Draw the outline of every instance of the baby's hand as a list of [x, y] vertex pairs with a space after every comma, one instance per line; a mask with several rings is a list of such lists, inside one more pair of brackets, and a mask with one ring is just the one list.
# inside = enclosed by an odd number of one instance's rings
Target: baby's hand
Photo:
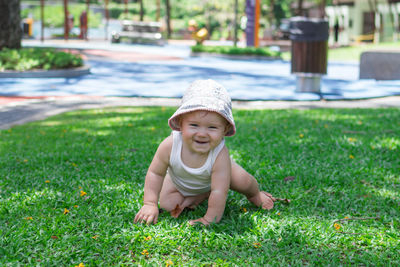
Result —
[[135, 224], [137, 222], [145, 222], [148, 224], [154, 223], [155, 225], [157, 222], [158, 217], [159, 213], [159, 210], [157, 206], [157, 205], [146, 204], [142, 206], [142, 207], [136, 215], [134, 220]]
[[205, 219], [204, 218], [203, 216], [202, 218], [200, 218], [195, 220], [191, 220], [190, 219], [189, 224], [193, 226], [194, 225], [200, 223], [204, 225], [205, 226], [207, 226], [211, 223], [209, 222]]

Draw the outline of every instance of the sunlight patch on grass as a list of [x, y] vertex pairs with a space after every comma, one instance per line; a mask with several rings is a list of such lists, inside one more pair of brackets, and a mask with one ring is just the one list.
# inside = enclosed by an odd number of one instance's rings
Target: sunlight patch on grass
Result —
[[385, 149], [394, 150], [400, 149], [400, 139], [398, 138], [392, 137], [390, 138], [380, 138], [371, 143], [371, 147], [372, 146], [376, 149], [387, 148]]
[[109, 130], [97, 130], [94, 135], [97, 136], [106, 136], [115, 135], [115, 131]]
[[54, 121], [49, 120], [47, 121], [42, 121], [40, 124], [43, 126], [49, 126], [49, 127], [61, 125], [63, 123], [60, 121], [52, 120]]
[[41, 201], [52, 201], [58, 197], [62, 196], [63, 195], [59, 192], [47, 188], [43, 188], [45, 189], [39, 190], [32, 189], [30, 190], [25, 192], [21, 191], [13, 192], [8, 196], [10, 197], [3, 198], [2, 201], [8, 202], [7, 206], [11, 209], [26, 207], [32, 205], [33, 205]]
[[124, 191], [128, 189], [129, 187], [125, 184], [118, 184], [114, 185], [105, 185], [105, 189], [109, 191]]
[[385, 188], [381, 188], [381, 189], [376, 188], [376, 191], [379, 195], [380, 196], [393, 199], [393, 200], [400, 201], [400, 194], [398, 190], [396, 191], [392, 189]]

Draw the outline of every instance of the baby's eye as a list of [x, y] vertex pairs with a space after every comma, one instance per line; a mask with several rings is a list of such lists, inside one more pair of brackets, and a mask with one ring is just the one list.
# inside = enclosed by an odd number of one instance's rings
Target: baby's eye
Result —
[[196, 124], [190, 124], [190, 126], [195, 127], [199, 126]]
[[217, 127], [215, 126], [209, 126], [209, 129], [217, 129]]

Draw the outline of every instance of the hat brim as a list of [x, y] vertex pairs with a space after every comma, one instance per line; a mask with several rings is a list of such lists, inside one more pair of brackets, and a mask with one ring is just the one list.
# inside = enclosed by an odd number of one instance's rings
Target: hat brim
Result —
[[[231, 112], [231, 108], [227, 106], [224, 110], [229, 114], [225, 114], [217, 108], [211, 108], [204, 105], [199, 104], [198, 99], [195, 99], [187, 101], [179, 107], [177, 111], [172, 115], [168, 121], [170, 128], [177, 131], [180, 131], [180, 117], [185, 114], [196, 111], [204, 111], [215, 112], [217, 113], [227, 120], [227, 121], [231, 126], [225, 136], [232, 136], [236, 133], [236, 129]], [[228, 105], [224, 101], [217, 99], [213, 98], [212, 101], [217, 101], [216, 105], [220, 107], [224, 107]], [[203, 100], [208, 101], [205, 97]]]

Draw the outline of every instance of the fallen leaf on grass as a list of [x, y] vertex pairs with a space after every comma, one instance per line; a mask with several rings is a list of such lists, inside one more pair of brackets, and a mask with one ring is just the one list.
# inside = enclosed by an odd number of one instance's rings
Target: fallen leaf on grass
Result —
[[253, 243], [254, 248], [260, 248], [261, 246], [262, 245], [258, 242], [254, 242], [256, 243]]
[[284, 180], [285, 182], [292, 181], [295, 179], [295, 176], [288, 176], [284, 178]]
[[336, 230], [340, 233], [342, 234], [357, 235], [362, 235], [367, 233], [356, 233], [340, 231], [340, 229], [343, 227], [337, 222], [345, 222], [355, 220], [379, 220], [380, 218], [379, 216], [373, 217], [354, 217], [350, 218], [346, 216], [344, 219], [339, 219], [333, 222], [333, 225]]
[[341, 229], [341, 225], [337, 223], [334, 223], [334, 227], [337, 231]]
[[149, 254], [148, 250], [144, 249], [146, 250], [144, 250], [140, 253], [145, 256], [148, 256]]

